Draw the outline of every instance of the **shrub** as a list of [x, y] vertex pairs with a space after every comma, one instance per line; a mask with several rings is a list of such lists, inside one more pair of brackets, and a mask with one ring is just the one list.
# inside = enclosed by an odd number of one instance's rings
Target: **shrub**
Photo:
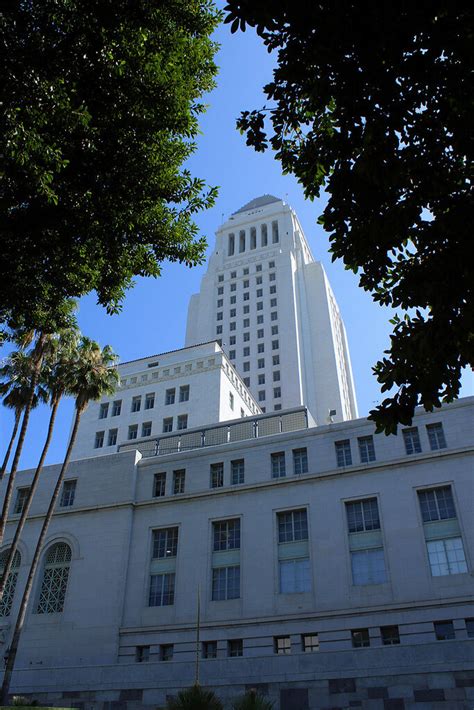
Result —
[[208, 691], [197, 685], [192, 686], [192, 687], [178, 693], [177, 697], [167, 702], [167, 710], [223, 710], [223, 706], [221, 702], [212, 691]]
[[243, 696], [233, 703], [233, 710], [272, 710], [274, 704], [272, 701], [268, 700], [257, 694], [256, 690], [251, 690]]

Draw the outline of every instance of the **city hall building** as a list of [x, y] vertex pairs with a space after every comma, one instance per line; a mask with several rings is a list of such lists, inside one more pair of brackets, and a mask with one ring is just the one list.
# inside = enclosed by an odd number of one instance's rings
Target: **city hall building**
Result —
[[[49, 531], [36, 579], [13, 678], [12, 691], [46, 704], [95, 710], [129, 710], [165, 707], [167, 699], [196, 680], [215, 691], [229, 709], [238, 696], [252, 687], [274, 702], [275, 710], [304, 710], [358, 707], [373, 710], [469, 709], [474, 701], [474, 592], [473, 398], [465, 398], [432, 413], [418, 411], [410, 427], [401, 427], [397, 436], [375, 435], [372, 423], [358, 417], [347, 342], [340, 312], [322, 266], [314, 261], [296, 215], [282, 200], [264, 195], [237, 211], [218, 231], [215, 248], [199, 293], [191, 297], [185, 348], [120, 364], [121, 384], [114, 396], [91, 404], [83, 417], [73, 457]], [[35, 543], [60, 465], [45, 468], [0, 608], [0, 643], [8, 647]], [[19, 474], [0, 564], [4, 561], [34, 471]]]

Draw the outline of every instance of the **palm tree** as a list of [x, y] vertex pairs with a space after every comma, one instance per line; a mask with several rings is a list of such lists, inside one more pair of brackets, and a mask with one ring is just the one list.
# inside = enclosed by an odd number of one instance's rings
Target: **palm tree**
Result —
[[47, 434], [41, 455], [24, 505], [21, 514], [9, 552], [0, 581], [0, 599], [2, 598], [17, 548], [39, 480], [46, 456], [51, 440], [58, 408], [61, 398], [67, 393], [77, 354], [77, 348], [79, 340], [79, 331], [73, 330], [59, 336], [57, 343], [57, 352], [46, 358], [42, 374], [42, 383], [48, 393], [48, 397], [51, 410]]
[[192, 686], [192, 687], [178, 693], [177, 697], [167, 701], [167, 710], [223, 710], [223, 706], [221, 702], [212, 691], [208, 691], [200, 687], [198, 683]]
[[76, 438], [81, 417], [90, 400], [98, 400], [105, 395], [110, 395], [114, 393], [119, 380], [118, 370], [114, 367], [117, 359], [110, 347], [106, 345], [102, 351], [97, 343], [87, 338], [83, 337], [77, 351], [77, 355], [68, 385], [68, 392], [75, 396], [75, 416], [72, 430], [66, 453], [38, 539], [21, 603], [6, 663], [4, 678], [0, 694], [0, 705], [4, 705], [8, 697], [11, 679], [34, 578], [47, 532], [68, 466], [71, 454]]
[[[5, 473], [22, 414], [28, 402], [30, 395], [33, 365], [32, 358], [21, 350], [12, 353], [0, 370], [0, 394], [3, 398], [3, 404], [14, 411], [14, 425], [0, 472], [0, 481]], [[33, 398], [32, 408], [36, 407], [40, 401], [45, 401], [46, 395], [43, 388], [37, 388]]]

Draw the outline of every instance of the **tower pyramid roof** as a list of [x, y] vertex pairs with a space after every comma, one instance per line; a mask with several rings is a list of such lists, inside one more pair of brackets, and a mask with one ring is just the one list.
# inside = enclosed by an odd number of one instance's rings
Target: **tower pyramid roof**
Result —
[[232, 214], [236, 214], [244, 212], [273, 203], [282, 201], [280, 200], [282, 199], [268, 194], [255, 198], [248, 203]]

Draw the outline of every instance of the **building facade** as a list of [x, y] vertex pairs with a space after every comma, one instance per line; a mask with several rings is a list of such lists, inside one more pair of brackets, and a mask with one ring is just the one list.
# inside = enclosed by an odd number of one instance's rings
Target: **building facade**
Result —
[[235, 213], [217, 230], [215, 246], [199, 293], [192, 296], [189, 307], [186, 337], [186, 346], [217, 338], [264, 411], [272, 411], [305, 405], [318, 424], [357, 418], [357, 406], [345, 329], [337, 304], [322, 265], [314, 259], [296, 214], [284, 201], [267, 194], [250, 202]]

